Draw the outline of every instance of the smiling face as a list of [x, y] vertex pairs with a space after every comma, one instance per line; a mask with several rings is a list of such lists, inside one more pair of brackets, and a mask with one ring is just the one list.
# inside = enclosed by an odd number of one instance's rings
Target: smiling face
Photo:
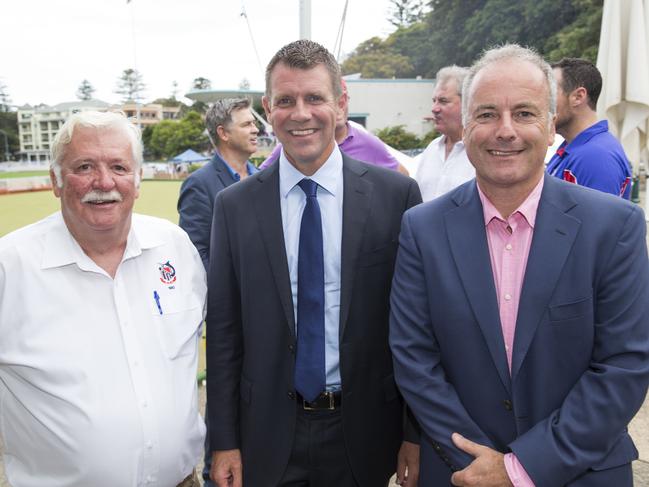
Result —
[[276, 136], [282, 144], [288, 160], [305, 175], [312, 175], [323, 165], [333, 150], [335, 144], [334, 135], [337, 120], [340, 116], [343, 109], [342, 97], [335, 98], [333, 90], [333, 82], [327, 70], [321, 63], [310, 69], [291, 68], [280, 62], [273, 69], [269, 79], [270, 86], [269, 97], [264, 97], [262, 101], [269, 121], [272, 125]]
[[549, 113], [549, 89], [542, 71], [530, 62], [513, 59], [491, 63], [476, 74], [468, 94], [468, 118], [464, 133], [464, 141], [468, 157], [475, 167], [477, 180], [482, 190], [488, 195], [505, 190], [527, 195], [536, 185], [544, 173], [544, 159], [548, 146], [552, 144], [554, 137], [554, 129]]
[[85, 242], [95, 241], [99, 238], [107, 238], [114, 237], [125, 240], [130, 228], [132, 209], [139, 192], [136, 186], [135, 164], [129, 138], [124, 132], [118, 129], [99, 129], [80, 127], [75, 130], [61, 162], [61, 188], [57, 186], [53, 172], [51, 176], [55, 195], [61, 199], [61, 211], [68, 228], [77, 241], [83, 246]]

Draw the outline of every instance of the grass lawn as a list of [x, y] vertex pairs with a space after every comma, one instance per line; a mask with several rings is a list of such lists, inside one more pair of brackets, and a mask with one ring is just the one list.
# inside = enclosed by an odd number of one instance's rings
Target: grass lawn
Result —
[[[14, 194], [0, 195], [0, 237], [18, 228], [37, 221], [46, 216], [60, 209], [60, 203], [50, 190]], [[140, 196], [136, 201], [135, 208], [136, 212], [165, 218], [174, 223], [178, 224], [178, 216], [176, 208], [181, 181], [142, 181]]]
[[29, 171], [7, 172], [0, 172], [0, 179], [8, 179], [28, 177], [37, 176], [48, 176], [49, 172], [47, 170], [43, 171]]

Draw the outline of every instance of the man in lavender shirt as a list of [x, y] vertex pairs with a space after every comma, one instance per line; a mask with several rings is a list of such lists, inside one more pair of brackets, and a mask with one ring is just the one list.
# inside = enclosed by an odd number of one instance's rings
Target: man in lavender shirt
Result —
[[[344, 105], [344, 110], [337, 122], [335, 130], [335, 138], [342, 152], [351, 157], [360, 161], [398, 171], [408, 176], [406, 168], [398, 162], [396, 158], [391, 154], [386, 146], [379, 138], [365, 130], [361, 125], [347, 120], [349, 96], [346, 84], [342, 79], [342, 101]], [[266, 160], [261, 164], [260, 169], [264, 169], [279, 159], [282, 145], [278, 144]]]
[[644, 401], [649, 380], [649, 272], [644, 215], [639, 207], [624, 200], [544, 175], [544, 156], [555, 135], [556, 87], [551, 67], [534, 52], [513, 44], [489, 50], [471, 69], [463, 85], [463, 136], [467, 154], [476, 171], [476, 178], [434, 200], [405, 212], [392, 288], [390, 334], [396, 382], [421, 427], [419, 487], [449, 485], [539, 487], [632, 487], [631, 462], [639, 456], [626, 427]]

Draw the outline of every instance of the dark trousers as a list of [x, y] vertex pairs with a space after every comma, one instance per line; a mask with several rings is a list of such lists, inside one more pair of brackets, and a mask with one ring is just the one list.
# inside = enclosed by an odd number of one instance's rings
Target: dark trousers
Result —
[[306, 411], [298, 404], [297, 420], [293, 447], [287, 468], [280, 482], [278, 487], [360, 487], [354, 479], [346, 452], [343, 435], [342, 420], [340, 408], [332, 411]]

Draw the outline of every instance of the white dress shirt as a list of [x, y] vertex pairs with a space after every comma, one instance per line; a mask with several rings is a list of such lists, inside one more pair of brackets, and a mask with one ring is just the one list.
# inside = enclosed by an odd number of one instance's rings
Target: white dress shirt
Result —
[[[308, 178], [318, 183], [317, 197], [322, 219], [325, 287], [325, 350], [326, 384], [327, 390], [337, 390], [341, 388], [339, 365], [339, 334], [341, 271], [342, 216], [343, 206], [343, 166], [341, 152], [336, 144], [332, 153], [318, 171]], [[306, 196], [303, 191], [297, 184], [306, 177], [289, 162], [282, 149], [279, 162], [280, 200], [283, 230], [291, 284], [295, 320], [297, 324], [297, 295], [299, 239], [302, 215], [306, 204]]]
[[415, 179], [418, 183], [424, 203], [440, 196], [475, 177], [475, 169], [468, 159], [462, 139], [455, 143], [450, 154], [446, 158], [445, 135], [432, 140], [424, 152], [417, 157], [419, 164]]
[[192, 471], [201, 453], [205, 427], [198, 413], [196, 379], [199, 339], [204, 312], [206, 280], [201, 258], [185, 233], [175, 225], [157, 218], [134, 215], [123, 258], [113, 279], [92, 261], [70, 234], [59, 212], [0, 239], [0, 430], [5, 446], [4, 460], [7, 477], [13, 487], [124, 487], [143, 486], [174, 487]]

